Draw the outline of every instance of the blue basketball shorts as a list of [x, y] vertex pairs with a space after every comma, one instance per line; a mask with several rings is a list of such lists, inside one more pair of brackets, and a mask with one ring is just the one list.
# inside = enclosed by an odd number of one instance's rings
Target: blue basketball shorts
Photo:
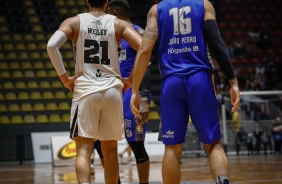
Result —
[[222, 138], [218, 114], [218, 108], [210, 71], [208, 72], [200, 71], [188, 76], [183, 77], [175, 76], [167, 76], [162, 81], [162, 87], [160, 103], [161, 114], [162, 132], [161, 139], [165, 145], [172, 145], [184, 143], [188, 124], [189, 114], [198, 134], [199, 140], [205, 144], [210, 144]]
[[[131, 110], [130, 106], [130, 102], [132, 93], [132, 88], [129, 88], [123, 95], [123, 104], [124, 122], [125, 136], [128, 142], [143, 141], [144, 141], [145, 137], [146, 129], [146, 123], [142, 125], [139, 125], [136, 121], [135, 117]], [[149, 96], [148, 102], [150, 103], [150, 98]]]

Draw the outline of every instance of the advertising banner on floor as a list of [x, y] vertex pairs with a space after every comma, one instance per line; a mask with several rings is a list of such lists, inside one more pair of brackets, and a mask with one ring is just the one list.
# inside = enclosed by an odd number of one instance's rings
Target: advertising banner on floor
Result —
[[53, 166], [63, 166], [74, 165], [75, 161], [76, 153], [76, 145], [75, 141], [71, 140], [68, 136], [53, 136], [51, 137], [52, 153], [52, 160]]
[[54, 136], [68, 136], [69, 134], [69, 132], [32, 132], [31, 134], [33, 153], [34, 159], [34, 163], [52, 163], [52, 159], [51, 142], [51, 137]]
[[[52, 152], [52, 161], [54, 166], [63, 166], [74, 165], [76, 154], [76, 146], [75, 142], [71, 140], [68, 136], [52, 136], [51, 138]], [[162, 160], [164, 152], [164, 146], [162, 142], [158, 141], [158, 133], [147, 133], [146, 135], [145, 142], [144, 140], [145, 147], [150, 158], [150, 161], [154, 162], [158, 162]], [[134, 155], [131, 151], [131, 155], [127, 150], [128, 146], [129, 146], [125, 138], [124, 140], [118, 141], [118, 153], [120, 157], [119, 158], [120, 163], [127, 163], [131, 161], [135, 161]], [[94, 152], [94, 161], [95, 165], [100, 163], [99, 156], [95, 150], [93, 150]]]

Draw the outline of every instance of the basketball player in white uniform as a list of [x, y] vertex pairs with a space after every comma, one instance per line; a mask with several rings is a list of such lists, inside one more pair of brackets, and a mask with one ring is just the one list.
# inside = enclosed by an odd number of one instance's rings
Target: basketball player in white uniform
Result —
[[[73, 91], [73, 97], [71, 113], [70, 130], [70, 138], [76, 141], [77, 156], [75, 165], [77, 177], [79, 183], [91, 183], [90, 174], [90, 159], [92, 151], [93, 140], [97, 139], [101, 140], [102, 151], [104, 156], [105, 168], [105, 184], [117, 184], [119, 170], [117, 152], [117, 141], [123, 139], [123, 135], [124, 131], [123, 127], [122, 94], [123, 83], [120, 76], [118, 49], [118, 43], [124, 38], [136, 51], [141, 43], [141, 37], [134, 30], [130, 24], [111, 15], [105, 14], [107, 4], [107, 0], [86, 0], [89, 9], [89, 13], [83, 13], [65, 20], [60, 26], [50, 39], [47, 46], [48, 53], [52, 63], [65, 87]], [[65, 69], [59, 49], [67, 40], [69, 37], [72, 41], [74, 46], [75, 64], [75, 76], [68, 76]]]

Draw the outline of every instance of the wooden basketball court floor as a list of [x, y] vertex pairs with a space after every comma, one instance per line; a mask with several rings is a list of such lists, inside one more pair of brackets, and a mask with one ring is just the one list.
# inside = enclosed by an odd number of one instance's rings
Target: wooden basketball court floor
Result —
[[[230, 178], [232, 184], [238, 183], [239, 184], [282, 184], [282, 156], [274, 155], [260, 155], [246, 156], [248, 155], [236, 156], [228, 156], [230, 169]], [[49, 184], [53, 183], [64, 184], [77, 183], [74, 166], [62, 167], [53, 167], [52, 164], [34, 164], [29, 162], [25, 162], [21, 165], [14, 163], [0, 163], [0, 183], [3, 184]], [[210, 173], [208, 161], [207, 157], [186, 157], [181, 159], [181, 163], [182, 184], [214, 184]], [[121, 182], [125, 184], [138, 184], [138, 177], [135, 163], [120, 164], [120, 172]], [[151, 163], [150, 178], [150, 184], [162, 184], [161, 167], [161, 162], [155, 162]], [[92, 183], [103, 184], [103, 169], [100, 164], [95, 164], [95, 172], [92, 176]]]

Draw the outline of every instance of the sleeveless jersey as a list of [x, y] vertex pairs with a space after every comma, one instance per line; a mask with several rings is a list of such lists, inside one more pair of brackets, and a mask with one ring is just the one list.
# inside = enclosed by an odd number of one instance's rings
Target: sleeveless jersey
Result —
[[75, 75], [82, 75], [75, 80], [74, 96], [74, 100], [78, 100], [83, 97], [90, 94], [108, 89], [116, 86], [123, 87], [122, 81], [116, 77], [120, 77], [119, 61], [118, 50], [118, 46], [116, 42], [114, 23], [116, 17], [111, 15], [106, 14], [98, 18], [95, 17], [88, 13], [83, 13], [78, 15], [80, 19], [80, 27], [79, 36], [75, 48], [74, 52], [75, 58]]
[[[136, 52], [123, 38], [121, 41], [121, 49], [119, 61], [120, 63], [120, 68], [121, 76], [124, 78], [129, 77], [130, 74], [134, 65], [134, 61], [136, 56]], [[132, 27], [133, 25], [134, 30], [136, 30], [140, 28], [139, 26], [133, 24]]]
[[158, 47], [159, 45], [158, 56], [161, 73], [163, 77], [170, 75], [185, 76], [190, 75], [200, 70], [212, 70], [213, 68], [212, 63], [203, 34], [204, 12], [204, 5], [203, 0], [163, 0], [158, 5]]

